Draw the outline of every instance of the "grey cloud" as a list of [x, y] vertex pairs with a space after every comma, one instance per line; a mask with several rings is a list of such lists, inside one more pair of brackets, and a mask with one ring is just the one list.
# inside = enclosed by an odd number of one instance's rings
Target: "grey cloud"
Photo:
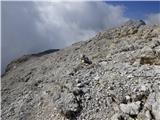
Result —
[[114, 6], [107, 4], [103, 2], [62, 2], [53, 3], [41, 2], [18, 2], [12, 1], [14, 2], [2, 2], [2, 10], [1, 8], [2, 14], [2, 71], [4, 71], [5, 67], [10, 61], [23, 55], [42, 51], [48, 49], [58, 48], [62, 48], [80, 40], [85, 40], [94, 35], [98, 32], [109, 27], [116, 26], [128, 20], [123, 14], [124, 10], [122, 6]]
[[152, 13], [154, 14], [150, 14], [147, 16], [146, 23], [154, 25], [152, 24], [155, 24], [160, 25], [160, 13]]
[[2, 14], [2, 42], [2, 65], [1, 67], [3, 72], [5, 67], [11, 60], [12, 60], [25, 54], [32, 53], [43, 50], [44, 49], [52, 47], [44, 40], [42, 36], [39, 35], [35, 26], [35, 23], [38, 18], [37, 14], [33, 6], [34, 4], [31, 2], [2, 2], [2, 10], [1, 8]]
[[[44, 37], [47, 33], [48, 37], [52, 38], [56, 37], [58, 40], [62, 41], [67, 45], [76, 41], [81, 40], [87, 39], [89, 36], [93, 35], [99, 31], [100, 31], [109, 27], [111, 27], [119, 25], [128, 20], [128, 18], [124, 17], [123, 14], [123, 7], [119, 6], [115, 6], [109, 5], [103, 2], [73, 2], [65, 3], [67, 2], [59, 3], [53, 3], [55, 2], [46, 4], [45, 5], [41, 3], [36, 3], [36, 7], [39, 12], [41, 20], [41, 21], [37, 23], [38, 29], [40, 33], [44, 33]], [[69, 40], [69, 44], [68, 41], [66, 43], [66, 40]]]

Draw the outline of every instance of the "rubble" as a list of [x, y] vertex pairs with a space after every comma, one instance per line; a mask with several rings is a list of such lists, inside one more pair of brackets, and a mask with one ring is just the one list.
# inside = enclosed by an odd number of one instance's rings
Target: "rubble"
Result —
[[78, 42], [66, 48], [52, 52], [52, 50], [43, 55], [43, 54], [20, 58], [20, 59], [11, 63], [2, 77], [1, 83], [2, 87], [1, 91], [2, 99], [2, 120], [160, 120], [160, 55], [159, 57], [160, 46], [159, 42], [160, 38], [160, 26], [148, 26], [142, 20], [134, 21], [132, 20], [119, 27], [109, 29], [101, 32], [96, 36], [87, 41]]

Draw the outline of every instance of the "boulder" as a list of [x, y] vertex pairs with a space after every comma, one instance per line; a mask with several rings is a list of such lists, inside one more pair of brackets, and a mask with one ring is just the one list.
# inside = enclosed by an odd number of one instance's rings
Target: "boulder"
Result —
[[141, 102], [139, 101], [135, 102], [134, 102], [126, 104], [120, 104], [120, 107], [121, 111], [130, 115], [137, 115], [139, 113], [140, 107]]

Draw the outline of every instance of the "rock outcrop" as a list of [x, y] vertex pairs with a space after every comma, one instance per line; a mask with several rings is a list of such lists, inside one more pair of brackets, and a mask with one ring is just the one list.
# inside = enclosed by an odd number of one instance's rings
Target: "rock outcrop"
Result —
[[76, 43], [68, 47], [55, 52], [36, 56], [25, 57], [13, 62], [8, 66], [7, 70], [3, 76], [1, 81], [2, 89], [2, 120], [82, 120], [160, 120], [160, 26], [147, 26], [142, 20], [138, 21], [133, 21], [131, 20], [122, 26], [115, 28], [109, 29], [99, 33], [94, 37], [86, 41]]

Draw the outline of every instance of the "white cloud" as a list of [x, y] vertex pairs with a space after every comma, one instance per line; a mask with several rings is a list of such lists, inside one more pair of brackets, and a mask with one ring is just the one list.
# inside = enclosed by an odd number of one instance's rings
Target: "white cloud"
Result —
[[57, 48], [58, 47], [63, 47], [77, 41], [84, 40], [85, 40], [94, 35], [98, 32], [110, 27], [116, 26], [123, 23], [129, 19], [123, 16], [124, 9], [123, 6], [115, 6], [107, 4], [103, 2], [53, 2], [45, 3], [38, 2], [40, 3], [35, 3], [35, 6], [40, 16], [40, 21], [37, 22], [37, 26], [40, 33], [47, 37], [50, 41], [52, 43], [56, 43]]
[[160, 13], [155, 13], [157, 14], [151, 14], [147, 16], [146, 23], [151, 24], [155, 24], [160, 25]]

